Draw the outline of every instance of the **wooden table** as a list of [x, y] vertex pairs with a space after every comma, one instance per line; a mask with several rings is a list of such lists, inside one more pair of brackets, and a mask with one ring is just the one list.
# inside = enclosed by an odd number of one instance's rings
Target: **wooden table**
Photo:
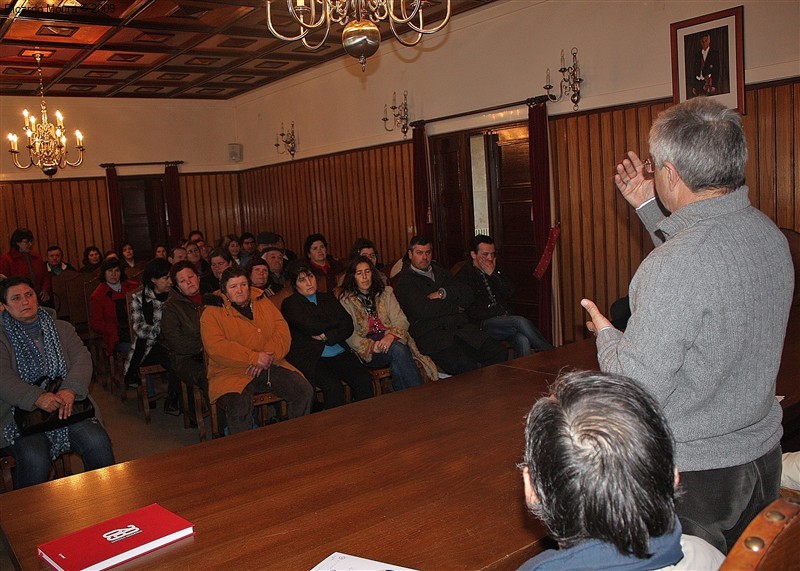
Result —
[[524, 416], [534, 401], [544, 393], [549, 375], [514, 368], [495, 366], [435, 383], [229, 437], [0, 495], [0, 525], [11, 556], [22, 569], [48, 568], [38, 560], [35, 545], [108, 518], [156, 502], [195, 523], [197, 535], [130, 562], [121, 569], [309, 569], [335, 550], [416, 569], [512, 569], [541, 550], [545, 531], [525, 510], [520, 473], [516, 467], [522, 456]]

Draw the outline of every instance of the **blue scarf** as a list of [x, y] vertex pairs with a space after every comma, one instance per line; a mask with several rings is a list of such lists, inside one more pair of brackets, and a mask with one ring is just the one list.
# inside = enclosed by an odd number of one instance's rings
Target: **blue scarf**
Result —
[[[2, 318], [4, 330], [14, 352], [19, 378], [32, 385], [43, 376], [56, 377], [66, 377], [67, 370], [54, 320], [43, 309], [39, 307], [37, 318], [41, 327], [44, 355], [39, 350], [30, 336], [26, 333], [21, 324], [10, 315], [8, 311], [2, 313]], [[52, 460], [70, 450], [68, 427], [44, 433], [50, 442], [50, 453]], [[3, 428], [4, 439], [12, 446], [19, 437], [21, 433], [13, 420]], [[14, 408], [12, 407], [12, 419]]]

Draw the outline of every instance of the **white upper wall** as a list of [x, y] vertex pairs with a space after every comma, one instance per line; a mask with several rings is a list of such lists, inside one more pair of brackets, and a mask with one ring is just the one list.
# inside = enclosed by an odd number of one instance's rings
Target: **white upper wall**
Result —
[[[395, 41], [386, 42], [368, 62], [365, 74], [356, 60], [346, 56], [226, 102], [141, 100], [55, 99], [48, 105], [61, 108], [71, 131], [79, 127], [86, 136], [87, 159], [82, 168], [59, 174], [89, 176], [104, 174], [98, 163], [184, 160], [183, 173], [251, 168], [288, 160], [288, 155], [278, 155], [273, 144], [281, 123], [296, 122], [298, 159], [400, 140], [400, 132], [386, 133], [380, 118], [394, 91], [408, 90], [411, 120], [427, 119], [511, 102], [542, 94], [546, 68], [558, 68], [561, 52], [577, 47], [584, 82], [580, 109], [584, 110], [671, 96], [670, 23], [744, 4], [745, 82], [749, 84], [800, 75], [800, 3], [796, 0], [703, 1], [505, 0], [453, 18], [445, 31], [425, 38], [417, 48], [405, 48]], [[527, 116], [524, 107], [430, 125], [429, 134], [510, 122]], [[22, 106], [36, 107], [36, 98], [3, 98], [0, 113], [0, 133], [20, 130]], [[14, 168], [6, 155], [0, 162], [0, 179], [39, 178], [43, 175]], [[227, 143], [242, 143], [244, 160], [239, 164], [227, 160]], [[161, 172], [161, 167], [119, 169], [119, 175]], [[551, 115], [572, 112], [570, 102], [550, 104]]]

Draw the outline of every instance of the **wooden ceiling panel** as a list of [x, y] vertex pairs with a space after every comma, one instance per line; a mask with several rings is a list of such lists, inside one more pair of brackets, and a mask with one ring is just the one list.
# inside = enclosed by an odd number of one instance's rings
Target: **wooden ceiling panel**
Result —
[[[46, 94], [62, 96], [228, 99], [337, 57], [345, 57], [341, 43], [341, 25], [333, 24], [327, 42], [318, 51], [310, 51], [297, 42], [286, 43], [273, 37], [266, 24], [265, 0], [10, 0], [0, 3], [0, 85], [3, 95], [28, 95], [38, 92], [38, 75], [30, 73], [37, 68], [32, 55], [37, 48], [44, 54], [43, 71]], [[442, 18], [443, 0], [426, 0], [426, 26]], [[491, 3], [496, 0], [452, 0], [452, 13], [456, 14]], [[289, 30], [288, 21], [272, 15], [278, 30]], [[384, 42], [392, 36], [388, 24], [379, 23]], [[280, 6], [285, 13], [285, 3], [279, 2], [272, 6], [280, 15]]]

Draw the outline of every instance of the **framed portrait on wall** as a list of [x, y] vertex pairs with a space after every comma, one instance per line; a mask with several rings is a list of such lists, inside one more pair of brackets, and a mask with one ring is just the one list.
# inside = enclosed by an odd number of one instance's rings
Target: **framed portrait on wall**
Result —
[[706, 96], [717, 98], [728, 107], [745, 114], [743, 44], [743, 7], [740, 6], [670, 24], [673, 95], [674, 102], [679, 103], [695, 97]]

